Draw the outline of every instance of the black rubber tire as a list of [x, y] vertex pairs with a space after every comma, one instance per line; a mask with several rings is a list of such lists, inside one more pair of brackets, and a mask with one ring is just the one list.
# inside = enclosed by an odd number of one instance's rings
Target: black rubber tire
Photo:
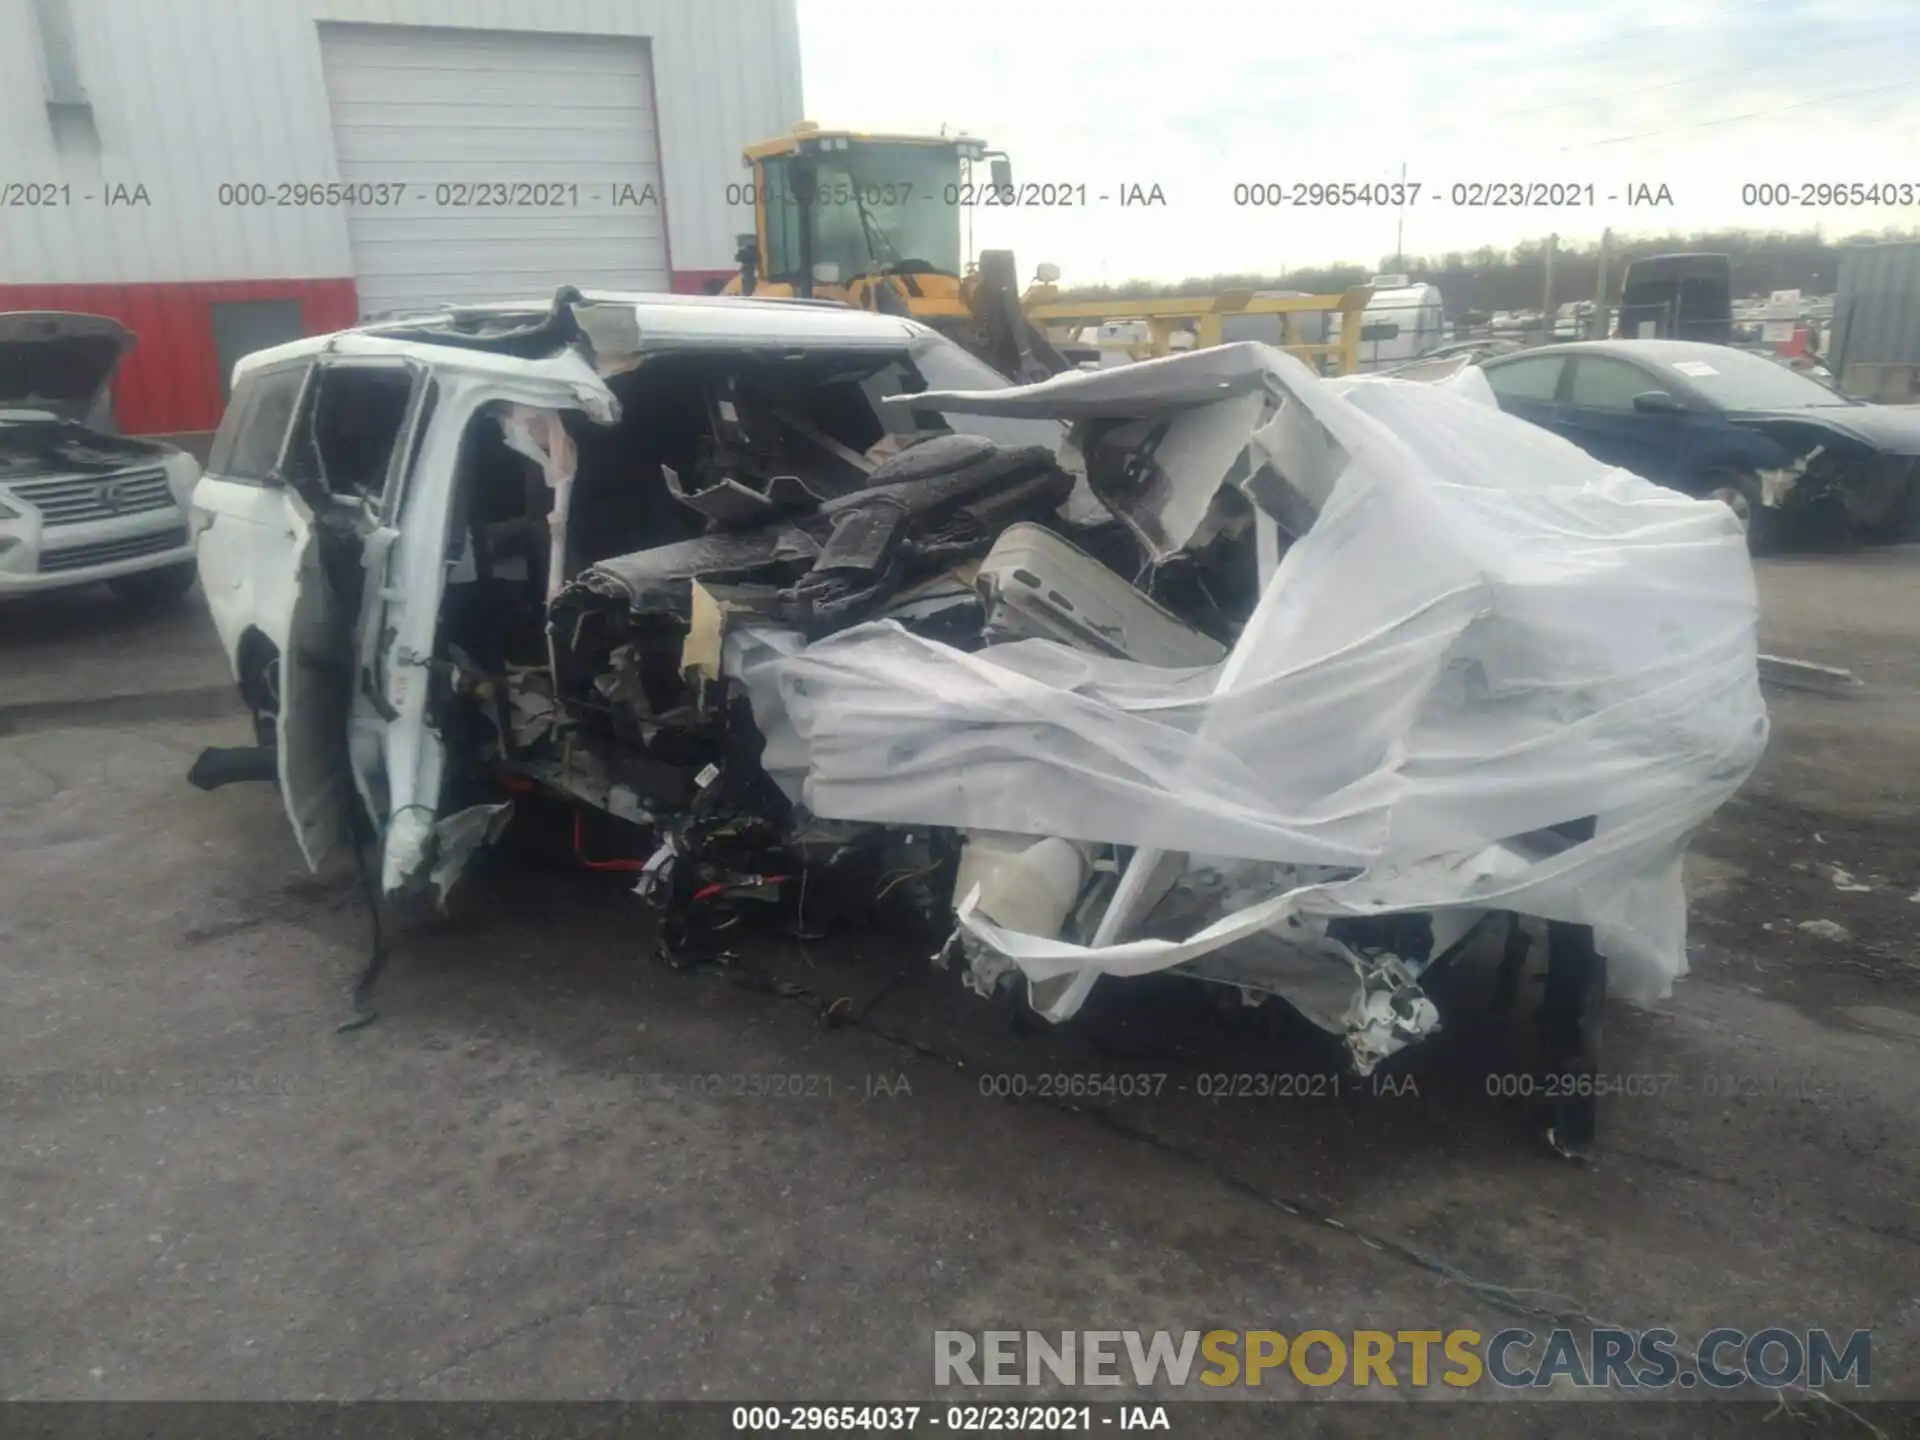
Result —
[[123, 602], [145, 606], [161, 606], [179, 602], [192, 588], [198, 575], [194, 561], [184, 561], [165, 567], [116, 577], [106, 582], [113, 594]]
[[1780, 511], [1763, 506], [1760, 479], [1751, 472], [1731, 469], [1716, 469], [1703, 476], [1698, 492], [1702, 498], [1721, 500], [1733, 509], [1746, 535], [1750, 554], [1757, 556], [1773, 553], [1778, 547], [1781, 528]]
[[1920, 540], [1920, 475], [1906, 481], [1907, 491], [1892, 508], [1890, 515], [1878, 525], [1867, 529], [1865, 539], [1876, 543], [1899, 543]]

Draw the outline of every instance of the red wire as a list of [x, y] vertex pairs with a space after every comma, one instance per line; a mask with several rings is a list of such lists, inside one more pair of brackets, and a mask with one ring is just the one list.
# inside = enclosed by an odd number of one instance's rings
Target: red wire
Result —
[[[690, 898], [692, 902], [700, 902], [713, 898], [731, 888], [726, 882], [716, 882], [696, 891]], [[759, 876], [757, 886], [785, 883], [790, 877], [782, 875]]]
[[573, 839], [576, 858], [581, 865], [588, 870], [633, 873], [641, 871], [645, 868], [645, 861], [634, 859], [616, 859], [597, 861], [586, 859], [583, 849], [583, 829], [582, 812], [576, 809], [573, 818]]
[[[644, 869], [646, 862], [642, 860], [623, 858], [598, 861], [587, 859], [584, 853], [582, 812], [576, 808], [573, 815], [573, 847], [577, 862], [585, 869], [602, 872], [637, 873]], [[540, 787], [528, 778], [503, 771], [497, 771], [494, 778], [511, 793], [536, 793]]]
[[[583, 813], [576, 808], [573, 815], [573, 839], [576, 858], [583, 868], [594, 871], [606, 871], [632, 873], [643, 871], [646, 865], [645, 861], [634, 859], [589, 860], [585, 857], [583, 845]], [[692, 902], [702, 902], [716, 897], [731, 888], [727, 882], [715, 882], [697, 891], [690, 897]], [[791, 878], [785, 875], [760, 876], [756, 885], [769, 885], [785, 883]]]

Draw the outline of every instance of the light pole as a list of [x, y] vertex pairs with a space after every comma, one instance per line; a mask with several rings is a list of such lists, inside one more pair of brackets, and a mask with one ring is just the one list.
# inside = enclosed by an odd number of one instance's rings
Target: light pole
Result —
[[1403, 245], [1405, 204], [1406, 194], [1405, 186], [1407, 167], [1404, 160], [1399, 170], [1401, 186], [1399, 192], [1401, 198], [1396, 221], [1396, 243], [1394, 268], [1396, 272], [1404, 269], [1404, 250]]

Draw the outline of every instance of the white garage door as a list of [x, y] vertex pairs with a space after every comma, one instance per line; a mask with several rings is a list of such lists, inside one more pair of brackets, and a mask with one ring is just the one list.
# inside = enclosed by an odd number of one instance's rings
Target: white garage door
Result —
[[441, 304], [545, 296], [564, 283], [589, 288], [664, 290], [670, 286], [648, 49], [641, 39], [323, 23], [320, 36], [341, 180], [355, 188], [346, 210], [362, 315]]

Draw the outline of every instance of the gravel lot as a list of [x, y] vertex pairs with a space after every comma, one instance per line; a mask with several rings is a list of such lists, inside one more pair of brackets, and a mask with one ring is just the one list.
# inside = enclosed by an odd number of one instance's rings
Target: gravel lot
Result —
[[[1514, 1037], [1459, 1028], [1408, 1071], [1416, 1092], [1226, 1101], [1199, 1099], [1196, 1076], [1224, 1065], [1309, 1073], [1325, 1052], [1295, 1031], [1221, 1035], [1203, 1019], [1124, 1005], [1063, 1032], [1032, 1033], [886, 945], [758, 946], [732, 975], [661, 967], [638, 902], [599, 877], [497, 870], [470, 886], [449, 918], [404, 924], [374, 1027], [336, 1035], [369, 932], [350, 867], [308, 876], [270, 790], [251, 785], [200, 795], [181, 779], [198, 748], [248, 737], [197, 596], [172, 615], [139, 617], [92, 593], [0, 609], [0, 1393], [27, 1399], [462, 1398], [878, 1399], [927, 1396], [934, 1328], [1505, 1328], [1536, 1311], [1634, 1326], [1873, 1329], [1875, 1399], [1919, 1399], [1920, 832], [1920, 548], [1769, 562], [1762, 571], [1765, 648], [1855, 670], [1859, 695], [1771, 694], [1774, 734], [1762, 771], [1695, 844], [1693, 973], [1660, 1010], [1608, 1012], [1605, 1070], [1666, 1078], [1655, 1095], [1609, 1098], [1593, 1165], [1556, 1159], [1486, 1084]], [[1064, 1106], [984, 1097], [983, 1075], [1165, 1073], [1161, 1094]], [[1480, 1405], [1476, 1435], [1620, 1434], [1622, 1406]], [[1767, 1411], [1758, 1403], [1633, 1405], [1634, 1433], [1752, 1434]], [[1313, 1405], [1302, 1434], [1407, 1434], [1405, 1405]], [[658, 1077], [809, 1076], [799, 1095], [691, 1095]]]

